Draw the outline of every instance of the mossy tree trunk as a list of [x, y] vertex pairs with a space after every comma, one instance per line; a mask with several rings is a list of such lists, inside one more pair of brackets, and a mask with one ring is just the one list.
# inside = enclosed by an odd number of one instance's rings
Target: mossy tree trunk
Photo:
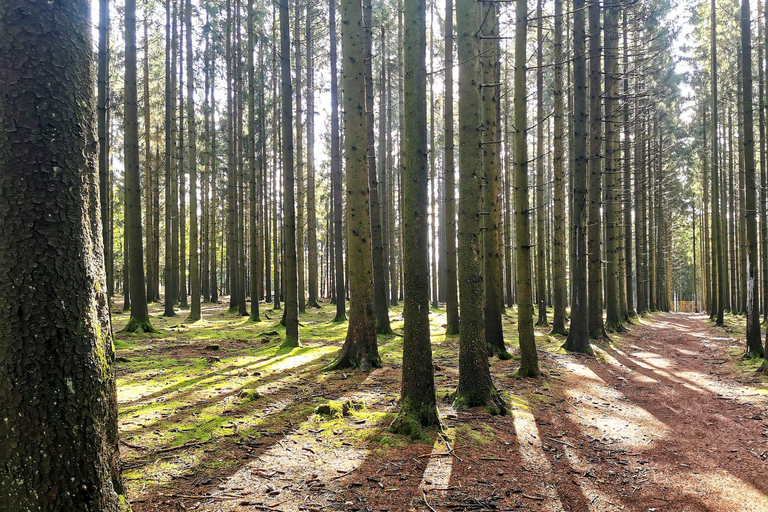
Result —
[[421, 432], [422, 427], [439, 426], [439, 420], [436, 401], [430, 334], [429, 309], [429, 279], [427, 206], [428, 194], [426, 98], [426, 0], [404, 0], [404, 6], [405, 83], [404, 153], [403, 180], [411, 185], [403, 190], [403, 247], [405, 287], [404, 308], [403, 372], [400, 411], [391, 428], [396, 432], [417, 437]]
[[[0, 508], [12, 512], [32, 510], [48, 512], [91, 510], [114, 512], [130, 510], [122, 493], [118, 447], [117, 405], [113, 350], [105, 273], [97, 164], [97, 141], [94, 123], [94, 73], [90, 2], [81, 0], [60, 3], [8, 0], [0, 10], [0, 133], [0, 262], [0, 394], [0, 440]], [[132, 20], [135, 51], [135, 3], [128, 0], [125, 11]], [[135, 299], [137, 303], [146, 298], [142, 288]], [[138, 151], [133, 163], [138, 175]], [[41, 26], [46, 28], [45, 37], [40, 37]]]
[[368, 138], [366, 106], [365, 67], [364, 58], [366, 54], [361, 0], [343, 0], [342, 5], [342, 57], [344, 116], [344, 129], [348, 238], [348, 263], [350, 286], [350, 317], [345, 342], [337, 358], [327, 369], [339, 369], [349, 367], [367, 369], [382, 367], [378, 352], [374, 311], [374, 287], [371, 260], [371, 229], [369, 197]]
[[488, 406], [492, 412], [504, 412], [504, 406], [490, 376], [487, 348], [485, 342], [485, 326], [483, 304], [483, 281], [481, 255], [481, 237], [482, 195], [480, 186], [482, 163], [482, 143], [479, 128], [482, 122], [480, 83], [481, 78], [479, 62], [476, 57], [480, 52], [480, 12], [477, 0], [456, 0], [457, 40], [459, 63], [459, 184], [460, 194], [458, 218], [458, 275], [461, 300], [461, 321], [459, 355], [459, 381], [455, 402], [456, 407]]
[[586, 156], [587, 140], [586, 126], [587, 116], [586, 50], [585, 39], [585, 0], [574, 0], [573, 5], [574, 14], [573, 31], [574, 44], [573, 73], [573, 137], [572, 202], [571, 228], [573, 244], [573, 261], [571, 315], [571, 322], [568, 336], [563, 346], [568, 351], [587, 353], [592, 352], [589, 340], [587, 292], [587, 261], [586, 238], [587, 160]]
[[530, 228], [530, 205], [528, 176], [527, 129], [527, 107], [526, 103], [527, 89], [526, 79], [527, 65], [526, 45], [528, 18], [525, 0], [516, 0], [515, 70], [514, 79], [515, 101], [515, 129], [514, 134], [515, 188], [514, 192], [516, 229], [516, 270], [518, 297], [518, 330], [521, 359], [520, 367], [517, 372], [518, 377], [535, 377], [539, 375], [538, 357], [535, 344], [533, 320], [531, 251]]

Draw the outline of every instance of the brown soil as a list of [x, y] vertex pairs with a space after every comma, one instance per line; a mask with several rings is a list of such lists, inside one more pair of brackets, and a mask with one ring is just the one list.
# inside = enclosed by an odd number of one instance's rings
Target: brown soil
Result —
[[[284, 425], [271, 425], [270, 434], [250, 443], [237, 438], [219, 439], [203, 447], [205, 456], [231, 462], [227, 470], [192, 473], [175, 479], [171, 485], [150, 486], [131, 495], [134, 512], [166, 510], [241, 511], [505, 511], [768, 511], [768, 392], [765, 385], [735, 366], [734, 350], [741, 342], [725, 336], [722, 329], [711, 328], [705, 316], [659, 313], [631, 326], [631, 331], [616, 337], [616, 347], [599, 346], [595, 358], [557, 352], [557, 342], [547, 339], [545, 330], [536, 330], [544, 379], [522, 382], [511, 377], [516, 361], [493, 361], [492, 370], [498, 387], [511, 401], [511, 415], [493, 418], [479, 410], [455, 412], [445, 400], [440, 405], [446, 431], [431, 443], [406, 443], [386, 432], [391, 415], [380, 421], [343, 417], [343, 428], [327, 432], [316, 415], [291, 417]], [[314, 380], [320, 365], [312, 365], [290, 372], [303, 386], [280, 390], [270, 401], [291, 403], [319, 396], [341, 400], [364, 400], [370, 411], [396, 412], [400, 373], [398, 364], [367, 374], [334, 372], [319, 382]], [[435, 357], [437, 388], [452, 389], [457, 382], [456, 357]], [[456, 353], [456, 338], [441, 342], [442, 353]], [[374, 430], [377, 436], [358, 437], [357, 433]]]

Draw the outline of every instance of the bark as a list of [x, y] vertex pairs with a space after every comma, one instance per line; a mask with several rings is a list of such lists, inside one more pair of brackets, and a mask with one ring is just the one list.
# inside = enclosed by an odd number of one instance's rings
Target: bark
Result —
[[178, 65], [179, 87], [178, 92], [179, 98], [179, 146], [178, 153], [179, 157], [178, 180], [178, 187], [179, 211], [177, 216], [179, 224], [178, 236], [179, 234], [178, 264], [177, 268], [179, 289], [180, 306], [184, 308], [188, 307], [187, 266], [187, 245], [186, 237], [187, 229], [186, 206], [186, 168], [187, 162], [184, 142], [185, 138], [184, 119], [185, 110], [184, 95], [184, 56], [185, 48], [184, 44], [185, 38], [185, 0], [179, 0], [179, 60]]
[[624, 133], [622, 170], [623, 174], [622, 194], [624, 233], [624, 253], [626, 313], [624, 319], [628, 321], [632, 317], [636, 317], [633, 276], [632, 235], [632, 196], [631, 165], [630, 112], [628, 38], [627, 9], [623, 11], [623, 68], [624, 72], [623, 85], [624, 95], [622, 109], [622, 120]]
[[7, 511], [129, 511], [120, 479], [114, 358], [105, 274], [97, 163], [97, 141], [94, 123], [94, 67], [91, 28], [90, 2], [78, 0], [64, 3], [7, 1], [0, 10], [0, 132], [0, 235], [0, 374], [0, 411], [7, 420], [0, 423], [0, 504]]
[[404, 44], [408, 50], [405, 54], [405, 94], [404, 103], [406, 111], [404, 129], [405, 137], [403, 175], [405, 181], [411, 184], [403, 193], [404, 275], [408, 292], [405, 297], [404, 304], [403, 374], [401, 392], [400, 411], [391, 427], [392, 431], [415, 437], [420, 437], [422, 427], [440, 426], [436, 400], [430, 334], [429, 309], [429, 281], [427, 204], [428, 194], [427, 156], [426, 89], [426, 0], [404, 0], [405, 35]]
[[[109, 160], [108, 127], [107, 123], [108, 115], [109, 71], [108, 67], [109, 61], [109, 0], [99, 0], [99, 26], [97, 82], [97, 128], [99, 147], [98, 161], [99, 181], [99, 198], [103, 240], [104, 256], [106, 261], [110, 261], [111, 257], [109, 239], [110, 229], [110, 193], [111, 189]], [[108, 276], [108, 295], [112, 296], [111, 276]]]
[[446, 269], [446, 313], [447, 319], [446, 334], [452, 335], [459, 333], [459, 313], [456, 256], [456, 214], [455, 189], [456, 183], [454, 163], [454, 127], [453, 74], [453, 0], [445, 0], [445, 106], [444, 126], [445, 132], [444, 177], [446, 184], [445, 200], [446, 238], [447, 242], [445, 247]]
[[756, 170], [754, 153], [752, 79], [751, 33], [750, 22], [750, 8], [748, 0], [742, 0], [741, 7], [741, 37], [742, 59], [742, 98], [744, 121], [744, 137], [743, 141], [745, 190], [745, 216], [744, 220], [746, 235], [746, 272], [747, 276], [746, 289], [746, 325], [747, 356], [765, 356], [764, 348], [761, 342], [760, 321], [759, 271], [758, 264], [756, 189]]
[[555, 0], [554, 27], [554, 142], [553, 146], [554, 182], [553, 212], [554, 220], [553, 255], [553, 303], [554, 307], [551, 334], [567, 335], [565, 324], [566, 306], [565, 242], [566, 238], [565, 197], [564, 150], [563, 143], [564, 134], [563, 103], [563, 5], [562, 0]]
[[723, 254], [724, 242], [721, 235], [720, 195], [719, 170], [718, 172], [719, 160], [718, 154], [719, 146], [717, 133], [718, 123], [717, 48], [716, 15], [716, 0], [711, 0], [711, 93], [712, 115], [712, 155], [711, 162], [712, 184], [712, 242], [711, 247], [713, 254], [712, 258], [715, 265], [712, 275], [716, 276], [712, 284], [714, 309], [713, 307], [714, 318], [718, 326], [724, 325], [724, 311], [726, 299], [725, 278], [725, 270]]
[[216, 216], [218, 201], [217, 179], [218, 177], [216, 138], [217, 131], [216, 120], [215, 82], [216, 72], [216, 53], [214, 49], [211, 61], [211, 68], [210, 72], [211, 80], [211, 161], [211, 203], [210, 208], [212, 213], [210, 216], [210, 283], [211, 303], [218, 303], [218, 297], [219, 293], [218, 288], [217, 245]]
[[297, 189], [296, 206], [296, 240], [297, 248], [296, 253], [297, 261], [298, 311], [303, 314], [306, 310], [305, 289], [305, 262], [304, 258], [305, 252], [304, 228], [305, 206], [305, 193], [303, 149], [303, 118], [302, 85], [301, 26], [301, 0], [295, 0], [294, 34], [295, 56], [296, 110], [296, 185]]
[[482, 40], [481, 51], [486, 52], [480, 62], [481, 69], [482, 119], [483, 126], [482, 135], [484, 188], [483, 207], [484, 212], [483, 246], [485, 314], [485, 340], [489, 353], [497, 355], [504, 360], [511, 357], [505, 346], [502, 322], [503, 302], [503, 269], [501, 203], [501, 170], [499, 150], [501, 137], [498, 119], [499, 106], [500, 78], [498, 71], [498, 38], [499, 30], [495, 3], [486, 2], [482, 5], [483, 15], [483, 35], [490, 38]]
[[525, 0], [516, 0], [515, 71], [514, 77], [515, 103], [515, 129], [514, 133], [515, 169], [515, 189], [516, 253], [516, 263], [518, 298], [518, 330], [521, 360], [521, 364], [515, 375], [520, 377], [535, 377], [539, 375], [538, 356], [536, 350], [533, 323], [532, 283], [531, 274], [530, 206], [528, 176], [527, 130], [526, 77], [527, 65], [526, 44], [528, 17]]
[[165, 224], [164, 295], [164, 316], [170, 317], [175, 315], [174, 307], [176, 303], [177, 288], [173, 285], [175, 281], [173, 271], [173, 258], [174, 220], [173, 207], [174, 200], [172, 184], [173, 179], [173, 172], [175, 168], [175, 104], [173, 91], [174, 85], [174, 78], [172, 59], [174, 38], [171, 28], [171, 19], [176, 20], [171, 10], [171, 1], [166, 1], [166, 8], [165, 89]]
[[[536, 105], [536, 195], [535, 199], [536, 207], [536, 250], [535, 254], [536, 274], [536, 300], [538, 311], [537, 326], [548, 326], [546, 306], [546, 239], [545, 234], [546, 212], [544, 198], [544, 122], [543, 94], [543, 79], [544, 75], [543, 62], [543, 33], [542, 0], [537, 0], [536, 21], [537, 31], [537, 51], [536, 92], [537, 96]], [[525, 210], [529, 207], [526, 201]]]
[[589, 338], [587, 292], [586, 210], [587, 188], [587, 135], [586, 131], [587, 111], [586, 100], [587, 94], [586, 67], [585, 22], [584, 16], [585, 6], [584, 0], [574, 0], [573, 5], [574, 14], [573, 31], [574, 44], [573, 73], [573, 137], [572, 200], [571, 233], [573, 243], [571, 321], [569, 333], [563, 348], [569, 351], [584, 353], [592, 353]]
[[459, 64], [459, 182], [460, 196], [458, 218], [458, 274], [462, 318], [459, 345], [459, 382], [454, 404], [457, 408], [484, 406], [492, 413], [503, 413], [506, 409], [494, 385], [490, 374], [484, 330], [485, 326], [483, 304], [483, 282], [480, 233], [482, 209], [482, 197], [479, 180], [478, 170], [482, 169], [482, 152], [481, 135], [478, 129], [482, 122], [480, 86], [481, 75], [477, 56], [480, 52], [480, 24], [478, 3], [474, 0], [456, 0], [457, 43]]
[[135, 0], [127, 0], [125, 11], [126, 42], [125, 61], [125, 103], [124, 110], [125, 166], [125, 235], [128, 241], [130, 276], [131, 312], [130, 318], [124, 330], [128, 332], [157, 332], [152, 326], [149, 317], [146, 296], [142, 234], [138, 126], [137, 79]]
[[371, 0], [363, 0], [363, 42], [365, 98], [367, 149], [367, 162], [369, 189], [370, 225], [374, 287], [374, 302], [377, 333], [388, 334], [392, 333], [389, 319], [385, 269], [383, 259], [383, 246], [380, 205], [378, 193], [378, 183], [376, 169], [374, 126], [374, 96], [372, 78], [372, 9]]
[[329, 21], [331, 85], [330, 89], [331, 97], [331, 173], [334, 207], [333, 217], [334, 228], [335, 284], [336, 314], [333, 322], [342, 322], [346, 320], [344, 256], [343, 238], [342, 179], [338, 108], [338, 81], [337, 62], [336, 17], [335, 0], [329, 0]]
[[602, 140], [603, 134], [601, 108], [601, 42], [601, 8], [598, 2], [589, 2], [588, 7], [589, 33], [589, 74], [590, 78], [589, 93], [590, 100], [589, 105], [589, 194], [587, 235], [588, 245], [588, 318], [590, 337], [597, 340], [604, 333], [603, 317], [603, 303], [602, 298], [603, 288], [601, 246], [601, 235], [602, 225], [600, 213], [602, 194]]
[[307, 70], [307, 182], [306, 189], [307, 211], [308, 280], [308, 300], [307, 304], [313, 307], [318, 307], [318, 258], [315, 178], [314, 151], [314, 138], [315, 134], [314, 125], [314, 67], [312, 21], [313, 16], [312, 3], [307, 1], [306, 36]]
[[[258, 228], [257, 181], [258, 170], [261, 166], [262, 153], [260, 149], [261, 139], [256, 140], [256, 107], [259, 106], [258, 116], [259, 120], [263, 114], [260, 108], [260, 104], [256, 98], [256, 82], [254, 68], [254, 11], [253, 0], [248, 0], [247, 11], [248, 49], [247, 65], [248, 79], [248, 147], [249, 169], [249, 213], [250, 273], [250, 281], [251, 303], [250, 322], [260, 322], [259, 305], [259, 280], [261, 276], [259, 266], [259, 260], [260, 246], [258, 236]], [[257, 160], [257, 148], [258, 150], [258, 163]]]
[[621, 202], [620, 181], [617, 177], [621, 171], [618, 124], [618, 102], [619, 92], [618, 69], [618, 25], [619, 7], [617, 3], [606, 4], [605, 19], [605, 50], [604, 54], [605, 84], [605, 198], [604, 210], [606, 235], [605, 248], [607, 262], [606, 267], [606, 329], [612, 331], [619, 331], [623, 330], [619, 281], [622, 276], [619, 270], [619, 258], [621, 254], [620, 213], [617, 207]]
[[359, 0], [343, 0], [342, 5], [342, 57], [344, 117], [344, 129], [348, 238], [348, 262], [350, 286], [350, 308], [348, 328], [345, 342], [336, 360], [327, 369], [358, 368], [365, 370], [381, 367], [376, 338], [376, 322], [374, 316], [374, 287], [371, 260], [371, 226], [369, 196], [368, 137], [368, 116], [366, 112], [366, 73], [364, 59], [366, 52], [362, 7]]
[[291, 347], [299, 346], [298, 295], [296, 220], [294, 189], [295, 185], [294, 172], [294, 153], [292, 123], [292, 99], [293, 95], [291, 79], [290, 60], [290, 42], [289, 17], [287, 1], [282, 1], [279, 7], [280, 19], [280, 36], [281, 48], [280, 52], [282, 105], [282, 120], [283, 208], [284, 216], [283, 221], [284, 265], [284, 282], [285, 302], [284, 319], [286, 330], [286, 337], [282, 346]]
[[198, 179], [197, 168], [197, 134], [195, 114], [194, 83], [194, 56], [192, 48], [192, 7], [191, 0], [186, 0], [186, 37], [187, 59], [187, 107], [189, 138], [189, 148], [188, 161], [190, 176], [189, 228], [190, 232], [189, 254], [190, 260], [190, 284], [191, 308], [188, 321], [192, 322], [201, 319], [201, 291], [199, 261], [198, 211], [197, 183]]
[[155, 298], [154, 294], [156, 278], [154, 271], [153, 261], [154, 249], [153, 245], [154, 237], [152, 182], [151, 139], [151, 127], [149, 83], [149, 64], [148, 19], [149, 15], [147, 0], [144, 0], [143, 41], [143, 75], [144, 80], [143, 89], [144, 139], [144, 171], [145, 217], [146, 227], [145, 231], [146, 249], [146, 302], [154, 302]]

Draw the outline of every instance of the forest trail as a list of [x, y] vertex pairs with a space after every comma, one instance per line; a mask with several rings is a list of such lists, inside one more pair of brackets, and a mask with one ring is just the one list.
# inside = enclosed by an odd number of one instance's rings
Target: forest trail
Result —
[[[275, 340], [256, 347], [246, 341], [265, 326], [226, 319], [228, 338], [221, 340], [220, 361], [211, 362], [203, 346], [223, 331], [205, 329], [192, 344], [178, 339], [135, 341], [119, 352], [132, 360], [119, 374], [128, 387], [123, 387], [121, 423], [133, 505], [135, 512], [190, 510], [221, 512], [264, 510], [300, 512], [432, 512], [491, 511], [582, 512], [621, 511], [717, 512], [768, 511], [768, 386], [760, 378], [750, 377], [739, 364], [743, 341], [712, 325], [705, 316], [657, 313], [635, 321], [628, 332], [595, 346], [596, 357], [568, 354], [559, 349], [562, 339], [549, 336], [546, 327], [535, 330], [544, 378], [520, 381], [512, 376], [518, 361], [491, 361], [495, 383], [510, 404], [510, 415], [491, 417], [479, 410], [454, 411], [449, 396], [457, 381], [458, 337], [437, 335], [444, 318], [442, 312], [431, 312], [435, 373], [444, 432], [431, 443], [412, 443], [386, 431], [396, 411], [400, 380], [401, 337], [379, 339], [385, 368], [368, 373], [320, 372], [335, 354], [335, 331], [322, 331], [332, 310], [327, 308], [307, 316], [306, 347], [290, 353], [274, 352]], [[329, 402], [363, 404], [361, 409], [331, 418], [313, 414], [316, 406]], [[165, 365], [166, 370], [143, 373], [153, 359]], [[150, 388], [134, 388], [132, 382], [154, 376]], [[181, 319], [169, 321], [168, 332], [178, 336], [175, 326]], [[231, 318], [211, 308], [208, 318]], [[517, 327], [507, 319], [508, 340]]]
[[542, 407], [537, 419], [552, 467], [555, 485], [566, 510], [582, 511], [619, 510], [658, 511], [768, 511], [768, 481], [765, 477], [768, 466], [768, 395], [765, 388], [734, 368], [731, 359], [741, 346], [741, 341], [723, 336], [723, 330], [711, 328], [705, 315], [657, 314], [633, 326], [615, 347], [598, 351], [597, 359], [566, 357], [557, 357], [565, 379], [552, 406]]

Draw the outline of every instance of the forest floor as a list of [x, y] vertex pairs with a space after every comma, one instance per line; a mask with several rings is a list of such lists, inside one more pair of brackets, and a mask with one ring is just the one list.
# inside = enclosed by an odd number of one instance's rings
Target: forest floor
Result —
[[[396, 412], [400, 386], [402, 338], [397, 335], [378, 338], [384, 368], [367, 373], [355, 371], [322, 372], [343, 342], [347, 323], [332, 324], [335, 306], [326, 304], [301, 316], [303, 348], [279, 349], [284, 330], [279, 326], [280, 312], [262, 304], [262, 322], [254, 323], [228, 312], [224, 305], [203, 304], [204, 321], [186, 325], [184, 310], [171, 319], [162, 317], [162, 305], [151, 305], [152, 320], [160, 335], [128, 335], [120, 332], [128, 314], [113, 313], [118, 361], [118, 390], [124, 482], [135, 512], [162, 511], [450, 511], [768, 511], [768, 385], [765, 377], [755, 374], [757, 363], [743, 360], [743, 317], [728, 317], [728, 326], [718, 329], [702, 315], [654, 314], [635, 320], [629, 331], [596, 345], [596, 357], [570, 355], [559, 349], [563, 339], [550, 336], [544, 327], [536, 330], [542, 377], [534, 381], [512, 378], [518, 359], [491, 362], [495, 383], [511, 408], [508, 416], [489, 416], [481, 410], [454, 411], [447, 396], [457, 387], [458, 336], [444, 336], [445, 311], [435, 310], [430, 314], [437, 390], [444, 431], [418, 443], [387, 432]], [[518, 353], [515, 317], [505, 316], [505, 332], [509, 350]], [[402, 332], [401, 309], [392, 308], [394, 331]], [[329, 405], [330, 414], [316, 414], [320, 405]]]

